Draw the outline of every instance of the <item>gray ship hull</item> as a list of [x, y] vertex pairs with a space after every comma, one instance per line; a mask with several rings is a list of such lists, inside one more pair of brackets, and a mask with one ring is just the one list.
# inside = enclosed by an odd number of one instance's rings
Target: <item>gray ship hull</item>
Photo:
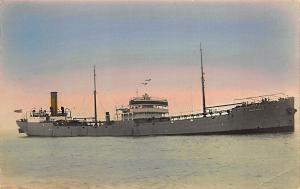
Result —
[[277, 101], [269, 101], [243, 106], [239, 106], [232, 109], [229, 114], [221, 115], [211, 115], [206, 117], [202, 117], [190, 119], [162, 121], [156, 120], [142, 122], [138, 122], [133, 120], [125, 121], [114, 121], [98, 126], [57, 126], [52, 122], [39, 122], [17, 121], [17, 125], [20, 127], [19, 131], [29, 136], [50, 137], [66, 137], [89, 136], [144, 136], [167, 135], [196, 135], [219, 134], [240, 134], [255, 133], [278, 132], [294, 132], [294, 115], [296, 110], [294, 108], [294, 97], [288, 97], [290, 98], [281, 99]]

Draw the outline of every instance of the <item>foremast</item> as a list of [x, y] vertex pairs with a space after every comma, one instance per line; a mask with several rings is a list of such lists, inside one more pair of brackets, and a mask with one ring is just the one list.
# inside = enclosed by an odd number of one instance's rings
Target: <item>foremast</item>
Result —
[[97, 126], [98, 125], [97, 116], [97, 104], [96, 89], [96, 77], [95, 64], [94, 66], [94, 111], [95, 125]]
[[202, 55], [202, 51], [201, 42], [200, 44], [200, 48], [201, 64], [201, 76], [202, 90], [202, 94], [203, 110], [203, 114], [205, 118], [206, 115], [206, 109], [205, 94], [205, 84], [204, 75], [203, 66]]

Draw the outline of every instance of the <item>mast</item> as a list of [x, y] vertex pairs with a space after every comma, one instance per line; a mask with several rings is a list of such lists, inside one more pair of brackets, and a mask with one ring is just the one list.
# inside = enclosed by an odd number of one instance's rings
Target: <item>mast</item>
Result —
[[203, 110], [203, 114], [205, 118], [206, 116], [206, 110], [205, 95], [205, 84], [204, 75], [203, 68], [202, 53], [202, 49], [201, 44], [200, 42], [200, 47], [201, 63], [201, 74], [202, 90], [202, 94]]
[[97, 126], [98, 125], [97, 116], [97, 109], [96, 94], [96, 77], [95, 64], [94, 66], [94, 111], [95, 125]]

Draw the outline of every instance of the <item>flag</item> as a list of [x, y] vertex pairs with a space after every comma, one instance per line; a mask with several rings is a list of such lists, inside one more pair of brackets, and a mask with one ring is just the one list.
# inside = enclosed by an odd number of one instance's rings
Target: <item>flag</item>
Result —
[[22, 109], [18, 109], [13, 111], [16, 113], [22, 113]]

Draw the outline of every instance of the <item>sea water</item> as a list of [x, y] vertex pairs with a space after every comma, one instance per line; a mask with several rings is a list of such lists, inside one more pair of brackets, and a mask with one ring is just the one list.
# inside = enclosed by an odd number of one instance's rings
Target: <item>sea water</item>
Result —
[[300, 187], [299, 178], [299, 133], [276, 134], [226, 135], [196, 136], [169, 136], [147, 137], [85, 137], [63, 138], [46, 138], [17, 136], [0, 136], [0, 163], [1, 171], [0, 184], [2, 189], [13, 188], [25, 189], [38, 188], [61, 188], [65, 189], [94, 188], [174, 188], [203, 188], [207, 189], [214, 188], [279, 188], [296, 188]]

